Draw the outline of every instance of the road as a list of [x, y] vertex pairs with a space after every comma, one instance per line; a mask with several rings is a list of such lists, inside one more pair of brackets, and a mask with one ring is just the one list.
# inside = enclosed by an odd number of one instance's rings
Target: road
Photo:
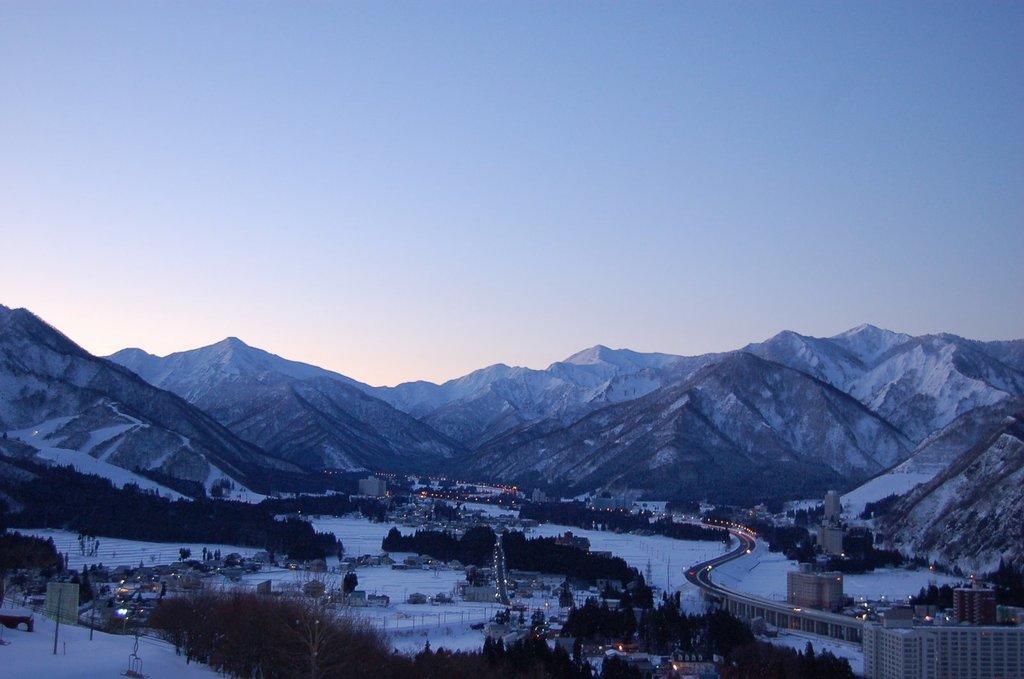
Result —
[[692, 566], [685, 574], [689, 582], [708, 593], [716, 596], [734, 615], [749, 619], [760, 617], [780, 629], [796, 629], [816, 635], [860, 643], [862, 638], [863, 624], [860, 620], [837, 613], [793, 606], [789, 603], [764, 599], [755, 595], [731, 590], [713, 582], [711, 576], [716, 567], [748, 554], [756, 548], [755, 534], [740, 526], [733, 525], [725, 527], [741, 542], [738, 547], [726, 554]]
[[729, 528], [729, 532], [739, 540], [739, 546], [728, 553], [690, 567], [686, 573], [686, 579], [692, 584], [702, 589], [723, 594], [725, 590], [714, 583], [710, 576], [715, 567], [746, 555], [753, 551], [756, 545], [756, 541], [752, 534], [744, 530]]

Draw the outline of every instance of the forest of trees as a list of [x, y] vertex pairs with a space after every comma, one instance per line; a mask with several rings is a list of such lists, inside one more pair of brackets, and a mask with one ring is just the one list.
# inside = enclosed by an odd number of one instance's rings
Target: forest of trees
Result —
[[302, 495], [290, 498], [269, 498], [262, 501], [259, 506], [274, 515], [297, 513], [308, 515], [322, 515], [341, 516], [356, 512], [371, 520], [384, 521], [390, 504], [401, 504], [401, 498], [378, 499], [370, 498], [353, 498], [346, 494], [330, 494], [328, 495]]
[[723, 610], [717, 610], [701, 615], [688, 615], [682, 612], [679, 593], [663, 598], [656, 608], [650, 605], [634, 607], [628, 602], [622, 602], [614, 609], [594, 598], [588, 599], [584, 605], [571, 610], [563, 629], [563, 635], [587, 640], [600, 641], [605, 640], [624, 641], [639, 640], [648, 652], [666, 654], [678, 650], [690, 653], [725, 655], [734, 648], [754, 641], [753, 635], [744, 623]]
[[621, 614], [613, 620], [606, 608], [594, 602], [573, 611], [564, 634], [581, 634], [571, 654], [534, 633], [508, 646], [488, 638], [480, 651], [468, 652], [426, 648], [412, 657], [394, 652], [381, 632], [352, 618], [334, 615], [318, 600], [259, 596], [251, 592], [229, 591], [163, 598], [151, 618], [151, 626], [187, 660], [205, 663], [227, 676], [243, 677], [340, 679], [346, 677], [372, 676], [382, 679], [433, 677], [456, 679], [550, 677], [556, 679], [639, 679], [639, 672], [622, 660], [605, 661], [602, 672], [595, 671], [581, 656], [579, 640], [595, 629], [594, 637], [623, 635], [619, 639], [656, 640], [649, 648], [678, 649], [724, 658], [720, 665], [721, 676], [733, 678], [759, 676], [784, 679], [853, 678], [848, 661], [807, 648], [803, 653], [755, 641], [747, 626], [723, 610], [690, 617], [680, 612], [678, 598], [667, 598], [657, 609], [647, 609], [631, 632]]
[[[625, 584], [642, 578], [637, 570], [630, 567], [620, 558], [594, 554], [569, 546], [557, 544], [554, 538], [538, 538], [528, 539], [521, 532], [510, 532], [505, 535], [503, 543], [508, 567], [514, 569], [568, 575], [591, 582], [600, 579], [615, 580]], [[457, 560], [465, 564], [488, 566], [492, 563], [495, 533], [489, 526], [470, 528], [460, 537], [448, 532], [419, 530], [411, 535], [404, 535], [396, 528], [392, 528], [382, 541], [382, 549], [391, 552], [412, 552], [445, 561]]]
[[[825, 678], [850, 679], [854, 676], [848, 661], [828, 653], [816, 654], [809, 646], [803, 653], [756, 641], [749, 627], [739, 619], [720, 609], [699, 615], [688, 615], [681, 610], [679, 593], [663, 598], [657, 607], [646, 607], [638, 612], [625, 602], [615, 609], [593, 598], [571, 611], [562, 633], [582, 640], [636, 642], [647, 652], [666, 655], [677, 650], [707, 658], [721, 656], [720, 670], [723, 677], [777, 677], [781, 679]], [[621, 676], [631, 676], [629, 667], [613, 668]]]
[[309, 523], [299, 520], [276, 521], [273, 513], [265, 507], [242, 503], [205, 499], [171, 501], [130, 484], [118, 489], [108, 480], [96, 476], [79, 474], [68, 468], [43, 466], [31, 462], [7, 460], [36, 476], [33, 480], [16, 482], [0, 477], [0, 490], [19, 506], [19, 511], [6, 513], [6, 524], [11, 527], [50, 527], [93, 535], [159, 542], [202, 542], [258, 547], [299, 560], [321, 558], [339, 552], [341, 545], [333, 534], [316, 533]]
[[996, 571], [987, 575], [985, 579], [994, 585], [998, 605], [1024, 606], [1024, 564], [1015, 564], [1002, 558]]
[[667, 519], [652, 521], [654, 515], [649, 512], [641, 512], [634, 514], [628, 511], [605, 511], [593, 509], [581, 502], [556, 502], [528, 503], [521, 504], [519, 517], [546, 523], [571, 526], [587, 529], [599, 529], [624, 532], [643, 530], [677, 539], [725, 542], [729, 538], [727, 530], [696, 525], [675, 523]]
[[748, 679], [752, 677], [761, 677], [775, 679], [851, 679], [855, 677], [848, 660], [839, 658], [828, 652], [815, 654], [812, 644], [808, 642], [803, 652], [759, 641], [733, 649], [719, 666], [720, 676], [724, 679]]
[[412, 657], [391, 651], [387, 640], [380, 631], [347, 617], [334, 615], [316, 600], [268, 597], [238, 592], [209, 592], [193, 596], [163, 599], [151, 617], [151, 625], [189, 661], [205, 662], [218, 672], [235, 677], [338, 679], [373, 676], [378, 679], [411, 679], [425, 676], [456, 679], [552, 677], [558, 679], [584, 679], [594, 676], [589, 666], [573, 658], [564, 650], [551, 648], [544, 639], [529, 637], [507, 647], [499, 642], [488, 642], [480, 652], [457, 652], [426, 649]]

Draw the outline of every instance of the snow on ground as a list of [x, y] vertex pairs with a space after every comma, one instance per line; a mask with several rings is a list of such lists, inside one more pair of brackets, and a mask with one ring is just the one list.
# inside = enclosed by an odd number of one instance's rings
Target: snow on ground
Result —
[[150, 479], [123, 468], [94, 458], [87, 454], [73, 450], [54, 447], [40, 448], [37, 454], [39, 458], [52, 461], [60, 466], [70, 466], [80, 473], [96, 475], [110, 480], [116, 487], [121, 488], [130, 483], [134, 483], [143, 489], [157, 491], [159, 495], [174, 500], [185, 498], [185, 496]]
[[872, 479], [841, 497], [841, 501], [845, 514], [856, 519], [864, 509], [867, 503], [877, 501], [894, 494], [904, 494], [919, 484], [931, 480], [935, 475], [936, 471], [911, 471], [904, 469], [902, 465]]
[[204, 483], [204, 486], [208, 494], [216, 483], [226, 480], [230, 482], [232, 487], [222, 499], [234, 500], [247, 503], [256, 504], [268, 498], [269, 496], [252, 491], [225, 473], [214, 465], [210, 465], [210, 470]]
[[859, 644], [830, 639], [797, 631], [781, 630], [777, 638], [760, 637], [761, 640], [780, 646], [787, 646], [803, 653], [809, 640], [816, 655], [827, 651], [840, 658], [845, 658], [850, 662], [851, 668], [856, 676], [862, 676], [864, 659], [862, 648]]
[[514, 517], [518, 516], [518, 510], [514, 510], [503, 506], [488, 503], [462, 502], [461, 504], [466, 510], [480, 511], [485, 515], [490, 517], [505, 516], [510, 516]]
[[623, 559], [631, 566], [639, 569], [646, 577], [648, 562], [651, 567], [651, 584], [667, 591], [680, 591], [689, 604], [702, 606], [696, 603], [699, 599], [697, 588], [690, 585], [685, 579], [684, 573], [690, 566], [726, 553], [729, 549], [721, 542], [679, 540], [662, 536], [642, 536], [601, 531], [585, 530], [573, 527], [546, 524], [542, 524], [529, 533], [528, 537], [548, 537], [561, 535], [567, 531], [590, 540], [592, 551], [608, 551]]
[[[405, 602], [410, 594], [421, 593], [431, 597], [437, 594], [454, 595], [456, 583], [465, 578], [462, 570], [430, 570], [420, 569], [394, 570], [387, 566], [376, 567], [360, 567], [355, 570], [358, 580], [357, 589], [372, 594], [386, 594], [390, 599], [389, 607], [338, 608], [338, 613], [369, 623], [387, 633], [394, 647], [401, 652], [413, 653], [422, 649], [425, 641], [429, 638], [433, 649], [442, 646], [452, 649], [472, 650], [480, 648], [483, 643], [482, 631], [471, 629], [471, 625], [491, 620], [500, 607], [495, 604], [455, 600], [452, 604], [410, 604]], [[269, 580], [274, 591], [296, 591], [312, 577], [309, 573], [277, 568], [243, 576], [240, 584], [231, 586], [251, 587]], [[342, 576], [338, 573], [327, 573], [316, 577], [323, 578], [330, 587], [339, 586]]]
[[216, 544], [194, 543], [162, 543], [130, 540], [97, 536], [99, 546], [96, 555], [83, 555], [75, 532], [51, 529], [20, 529], [13, 529], [20, 533], [46, 539], [53, 539], [56, 549], [69, 555], [69, 568], [79, 570], [84, 566], [99, 564], [107, 566], [125, 565], [135, 567], [141, 562], [145, 565], [166, 564], [180, 560], [179, 548], [191, 548], [193, 558], [201, 558], [203, 546], [212, 551], [220, 550], [222, 554], [237, 553], [247, 557], [261, 550], [257, 548]]
[[333, 534], [341, 540], [346, 556], [358, 556], [366, 554], [382, 554], [382, 541], [392, 527], [396, 527], [404, 534], [410, 534], [416, 531], [415, 527], [404, 526], [391, 522], [373, 522], [359, 515], [351, 515], [343, 517], [317, 517], [312, 519], [311, 523], [316, 531]]
[[483, 632], [472, 628], [467, 625], [445, 625], [440, 627], [388, 633], [393, 648], [400, 653], [412, 655], [424, 649], [425, 641], [429, 640], [431, 648], [435, 650], [443, 647], [450, 650], [475, 651], [480, 649], [483, 644]]
[[[157, 491], [160, 495], [175, 500], [185, 497], [177, 492], [152, 480], [123, 468], [92, 457], [88, 453], [54, 446], [48, 443], [47, 438], [75, 417], [60, 417], [45, 421], [33, 427], [7, 432], [10, 437], [21, 441], [37, 449], [37, 457], [53, 462], [61, 466], [70, 466], [80, 473], [96, 475], [107, 479], [120, 488], [129, 483], [133, 483], [144, 489]], [[85, 447], [86, 452], [106, 440], [136, 426], [134, 423], [103, 428], [92, 432]]]
[[[786, 600], [786, 575], [788, 571], [797, 569], [799, 563], [787, 559], [783, 554], [768, 552], [766, 542], [758, 541], [755, 551], [751, 555], [730, 561], [713, 570], [712, 579], [727, 588], [752, 594], [769, 599]], [[958, 578], [923, 570], [891, 569], [887, 568], [864, 574], [844, 576], [844, 592], [856, 600], [863, 598], [874, 600], [901, 600], [918, 592], [933, 581], [938, 585], [961, 582]]]
[[809, 510], [822, 505], [824, 501], [820, 498], [815, 499], [811, 499], [791, 501], [785, 503], [784, 506], [787, 511], [792, 510]]
[[[44, 677], [48, 679], [92, 679], [96, 677], [119, 677], [128, 669], [129, 656], [133, 651], [135, 643], [134, 636], [113, 635], [96, 631], [91, 642], [87, 628], [62, 624], [59, 631], [57, 655], [53, 655], [54, 622], [38, 614], [34, 615], [35, 628], [33, 632], [4, 629], [2, 635], [9, 645], [0, 645], [0, 674], [6, 677]], [[210, 679], [219, 676], [205, 665], [185, 664], [185, 657], [175, 655], [173, 646], [152, 638], [140, 637], [138, 653], [142, 672], [152, 679], [198, 678]]]

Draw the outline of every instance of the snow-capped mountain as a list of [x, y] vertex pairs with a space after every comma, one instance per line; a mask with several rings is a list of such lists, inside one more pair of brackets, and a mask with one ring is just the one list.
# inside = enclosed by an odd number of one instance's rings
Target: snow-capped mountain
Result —
[[866, 478], [904, 459], [913, 445], [897, 430], [848, 395], [803, 372], [742, 352], [734, 352], [711, 362], [679, 382], [655, 390], [643, 397], [597, 409], [568, 426], [558, 426], [549, 420], [516, 429], [484, 445], [470, 461], [477, 474], [524, 481], [551, 481], [579, 491], [604, 486], [642, 490], [678, 497], [738, 500], [818, 491], [849, 478]]
[[374, 394], [472, 448], [517, 427], [544, 420], [554, 420], [566, 424], [599, 407], [640, 397], [660, 387], [669, 370], [674, 378], [689, 374], [712, 360], [712, 356], [684, 357], [655, 353], [642, 353], [624, 349], [615, 350], [598, 345], [579, 352], [542, 370], [496, 364], [439, 385], [421, 381], [374, 389]]
[[367, 393], [370, 388], [338, 373], [280, 357], [248, 345], [236, 338], [229, 338], [209, 346], [159, 357], [137, 349], [126, 349], [111, 355], [110, 359], [130, 369], [154, 385], [177, 394], [209, 414], [242, 438], [259, 446], [274, 455], [311, 469], [364, 469], [400, 471], [436, 469], [438, 464], [463, 451], [459, 446], [425, 424]]
[[929, 555], [934, 559], [983, 571], [992, 570], [1001, 558], [1024, 563], [1024, 455], [1024, 410], [1005, 419], [1002, 425], [983, 439], [932, 480], [917, 487], [901, 500], [883, 520], [882, 527], [888, 531], [891, 542], [905, 551]]
[[239, 490], [268, 488], [273, 474], [304, 473], [300, 468], [277, 458], [244, 441], [185, 400], [152, 386], [127, 369], [92, 355], [27, 310], [0, 306], [0, 430], [28, 447], [9, 448], [110, 478], [117, 483], [133, 482], [148, 488], [157, 484], [136, 471], [150, 471], [203, 483], [208, 489], [221, 480], [230, 480]]
[[[961, 415], [980, 406], [989, 406], [1024, 394], [1024, 374], [1011, 364], [1018, 346], [1015, 342], [975, 342], [948, 334], [913, 337], [864, 325], [830, 338], [813, 338], [786, 331], [762, 343], [747, 346], [744, 350], [811, 374], [850, 394], [897, 427], [916, 444]], [[999, 355], [1009, 358], [1010, 364], [1000, 360]]]
[[981, 406], [966, 412], [922, 441], [908, 459], [866, 482], [842, 497], [844, 511], [850, 519], [857, 519], [868, 502], [876, 502], [892, 495], [904, 495], [920, 484], [929, 482], [944, 471], [972, 448], [1002, 426], [1007, 418], [1024, 408], [1024, 398], [1012, 398], [990, 406]]

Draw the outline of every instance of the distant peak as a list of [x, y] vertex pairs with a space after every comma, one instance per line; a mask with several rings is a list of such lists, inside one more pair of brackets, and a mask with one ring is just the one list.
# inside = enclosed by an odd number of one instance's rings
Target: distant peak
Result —
[[106, 357], [107, 358], [135, 356], [150, 356], [155, 357], [155, 355], [151, 354], [143, 349], [138, 347], [126, 347]]
[[891, 331], [885, 330], [869, 323], [863, 323], [838, 334], [837, 337], [846, 337], [863, 334], [896, 334]]
[[247, 351], [253, 349], [252, 347], [239, 338], [234, 336], [229, 336], [222, 340], [211, 345], [210, 348], [218, 349], [228, 351], [236, 351], [245, 350]]
[[614, 351], [604, 345], [598, 344], [578, 352], [566, 358], [563, 362], [580, 365], [593, 364], [603, 360]]

